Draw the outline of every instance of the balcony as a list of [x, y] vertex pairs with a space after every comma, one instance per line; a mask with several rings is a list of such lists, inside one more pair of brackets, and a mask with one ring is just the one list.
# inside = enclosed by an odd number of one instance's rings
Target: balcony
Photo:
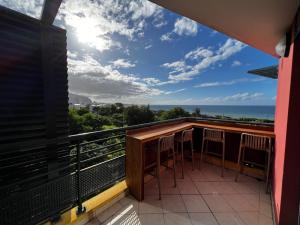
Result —
[[[235, 224], [230, 221], [236, 221], [236, 224], [272, 224], [271, 200], [269, 195], [265, 193], [265, 185], [262, 179], [262, 170], [252, 165], [245, 168], [245, 175], [241, 176], [239, 182], [234, 182], [234, 170], [236, 166], [240, 135], [237, 131], [248, 129], [272, 131], [272, 124], [256, 124], [194, 118], [184, 118], [172, 120], [102, 131], [69, 136], [68, 156], [61, 158], [67, 163], [55, 170], [56, 176], [52, 173], [43, 173], [29, 178], [16, 181], [1, 187], [0, 218], [0, 224], [34, 224], [49, 221], [64, 221], [60, 224], [78, 223], [99, 224], [146, 224], [157, 220], [157, 224], [175, 224], [220, 224]], [[207, 162], [200, 171], [197, 167], [193, 172], [190, 161], [186, 161], [184, 169], [186, 175], [183, 180], [177, 171], [178, 186], [173, 189], [170, 171], [162, 169], [162, 201], [158, 200], [156, 179], [149, 175], [145, 176], [145, 196], [144, 201], [139, 202], [129, 195], [124, 198], [120, 199], [127, 192], [125, 168], [126, 139], [126, 134], [140, 130], [169, 127], [170, 126], [186, 124], [187, 121], [206, 125], [231, 126], [236, 133], [227, 132], [226, 137], [225, 174], [224, 179], [220, 177], [219, 159], [212, 156], [207, 156]], [[196, 166], [198, 162], [202, 128], [196, 128], [194, 134]], [[155, 141], [148, 144], [150, 150], [155, 147]], [[256, 159], [263, 160], [261, 155], [255, 155]], [[111, 207], [102, 212], [104, 208]]]
[[214, 165], [206, 163], [201, 170], [195, 169], [194, 172], [190, 161], [186, 161], [184, 170], [185, 172], [185, 178], [181, 180], [181, 173], [177, 173], [177, 186], [175, 189], [172, 178], [172, 171], [166, 170], [162, 171], [162, 200], [158, 200], [158, 189], [156, 179], [151, 178], [146, 181], [145, 186], [145, 200], [140, 203], [129, 194], [104, 211], [96, 215], [86, 225], [107, 224], [150, 224], [207, 225], [273, 225], [271, 202], [270, 195], [265, 193], [265, 183], [249, 176], [241, 175], [239, 182], [234, 182], [235, 171], [231, 170], [225, 170], [224, 178], [220, 177], [220, 168]]

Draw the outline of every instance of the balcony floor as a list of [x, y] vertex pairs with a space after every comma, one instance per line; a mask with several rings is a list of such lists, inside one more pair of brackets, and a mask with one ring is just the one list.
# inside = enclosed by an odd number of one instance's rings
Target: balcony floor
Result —
[[193, 172], [191, 162], [185, 162], [185, 178], [181, 179], [180, 165], [177, 170], [177, 188], [173, 187], [172, 170], [163, 171], [161, 176], [162, 188], [162, 200], [158, 200], [158, 192], [156, 179], [151, 179], [146, 182], [145, 187], [145, 200], [141, 202], [136, 201], [133, 197], [129, 195], [113, 205], [94, 218], [85, 225], [108, 224], [113, 225], [117, 224], [128, 225], [186, 225], [273, 225], [270, 195], [265, 193], [265, 183], [244, 175], [240, 176], [239, 182], [234, 182], [234, 172], [230, 170], [225, 170], [224, 179], [220, 175], [220, 168], [210, 164], [204, 163], [200, 172], [197, 167]]

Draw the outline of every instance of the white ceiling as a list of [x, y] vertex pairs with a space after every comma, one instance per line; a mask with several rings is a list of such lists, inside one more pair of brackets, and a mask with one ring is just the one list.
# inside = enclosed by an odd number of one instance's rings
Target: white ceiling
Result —
[[275, 56], [275, 46], [289, 28], [295, 16], [299, 6], [300, 0], [150, 0], [153, 2], [175, 12], [187, 17], [236, 39], [241, 41], [251, 46], [261, 50], [267, 53]]

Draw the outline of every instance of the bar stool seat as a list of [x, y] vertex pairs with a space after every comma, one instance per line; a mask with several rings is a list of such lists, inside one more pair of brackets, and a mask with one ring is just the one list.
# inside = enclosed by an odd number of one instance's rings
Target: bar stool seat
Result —
[[[268, 192], [268, 188], [269, 178], [271, 155], [272, 141], [270, 137], [245, 133], [244, 132], [241, 136], [240, 146], [239, 150], [238, 161], [238, 169], [236, 173], [235, 181], [237, 182], [240, 173], [243, 173], [244, 165], [246, 163], [255, 165], [261, 167], [263, 167], [265, 172], [266, 188], [266, 192]], [[267, 153], [267, 157], [265, 157], [265, 164], [263, 165], [259, 163], [246, 159], [245, 155], [246, 151], [262, 151]]]
[[193, 128], [186, 130], [182, 131], [181, 135], [177, 135], [175, 139], [176, 148], [176, 152], [177, 154], [179, 150], [179, 146], [181, 146], [181, 150], [180, 154], [181, 156], [181, 160], [182, 178], [184, 178], [184, 143], [189, 143], [190, 145], [190, 150], [191, 154], [190, 155], [192, 159], [192, 168], [194, 171], [194, 155], [193, 138], [193, 134], [194, 128]]
[[[222, 157], [222, 166], [221, 175], [223, 178], [224, 174], [225, 155], [225, 132], [224, 130], [214, 129], [204, 128], [203, 131], [203, 135], [201, 152], [199, 165], [199, 169], [200, 169], [200, 165], [203, 160], [203, 155], [208, 153], [216, 155]], [[221, 154], [216, 153], [214, 152], [210, 152], [207, 147], [208, 147], [208, 142], [213, 142], [222, 143], [222, 150]]]

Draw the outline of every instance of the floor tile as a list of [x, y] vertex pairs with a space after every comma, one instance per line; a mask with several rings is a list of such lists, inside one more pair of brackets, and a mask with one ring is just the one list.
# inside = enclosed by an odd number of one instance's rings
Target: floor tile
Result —
[[210, 194], [208, 195], [203, 195], [203, 197], [205, 201], [209, 207], [212, 212], [232, 212], [233, 210], [230, 206], [221, 195], [217, 194]]
[[168, 214], [164, 214], [164, 218], [165, 222], [166, 225], [192, 225], [191, 219], [187, 213], [166, 213]]
[[193, 171], [189, 171], [186, 175], [190, 177], [192, 181], [206, 181], [207, 179], [205, 175], [197, 168]]
[[162, 205], [161, 200], [158, 200], [158, 196], [145, 196], [145, 197], [144, 201], [140, 202], [139, 203], [139, 213], [143, 214], [146, 213], [162, 213]]
[[239, 215], [243, 222], [247, 225], [259, 225], [259, 214], [256, 212], [239, 212]]
[[244, 194], [259, 194], [260, 192], [260, 184], [258, 182], [252, 181], [254, 182], [232, 182], [232, 185], [235, 190], [239, 193]]
[[256, 194], [224, 194], [223, 197], [230, 206], [236, 211], [258, 211], [259, 209], [259, 196]]
[[210, 212], [210, 211], [206, 203], [202, 197], [200, 196], [202, 195], [182, 195], [182, 197], [188, 212]]
[[161, 193], [164, 195], [171, 195], [178, 194], [180, 193], [178, 187], [176, 186], [175, 188], [174, 183], [174, 179], [166, 179], [161, 181]]
[[86, 225], [100, 225], [101, 224], [99, 220], [96, 218], [91, 219], [88, 223], [84, 224]]
[[272, 212], [271, 203], [266, 202], [264, 201], [260, 201], [259, 206], [259, 210], [260, 214], [262, 214], [270, 218], [272, 218]]
[[195, 182], [195, 184], [200, 194], [217, 194], [217, 188], [218, 182]]
[[[139, 215], [139, 221], [141, 225], [163, 225], [165, 224], [164, 219], [164, 215], [162, 214], [141, 214], [143, 215]], [[127, 223], [129, 224], [131, 225], [131, 223]], [[135, 223], [132, 224], [135, 225]], [[123, 224], [126, 225], [127, 225], [127, 224]]]
[[181, 194], [199, 194], [199, 192], [198, 192], [196, 187], [192, 181], [179, 181], [177, 182], [180, 193]]
[[140, 225], [141, 223], [138, 214], [136, 211], [130, 211], [130, 213], [126, 213], [122, 214], [121, 213], [117, 213], [112, 217], [111, 217], [109, 221], [105, 221], [107, 222], [100, 224], [103, 225], [126, 225], [124, 224]]
[[193, 225], [218, 225], [218, 223], [212, 213], [189, 213], [191, 220]]
[[122, 205], [118, 202], [116, 203], [98, 215], [97, 214], [97, 219], [102, 223], [109, 219], [111, 217], [116, 213], [122, 208]]
[[262, 214], [259, 214], [259, 225], [273, 225], [275, 224], [272, 218], [269, 217]]
[[119, 202], [122, 206], [122, 208], [131, 207], [135, 210], [139, 211], [138, 210], [138, 207], [139, 203], [133, 196], [127, 195], [129, 196], [126, 196], [119, 201]]
[[224, 212], [226, 213], [214, 213], [215, 216], [220, 225], [246, 225], [240, 218], [238, 214], [236, 213], [230, 213]]
[[163, 195], [162, 198], [163, 211], [166, 213], [169, 212], [187, 212], [185, 205], [180, 195]]

